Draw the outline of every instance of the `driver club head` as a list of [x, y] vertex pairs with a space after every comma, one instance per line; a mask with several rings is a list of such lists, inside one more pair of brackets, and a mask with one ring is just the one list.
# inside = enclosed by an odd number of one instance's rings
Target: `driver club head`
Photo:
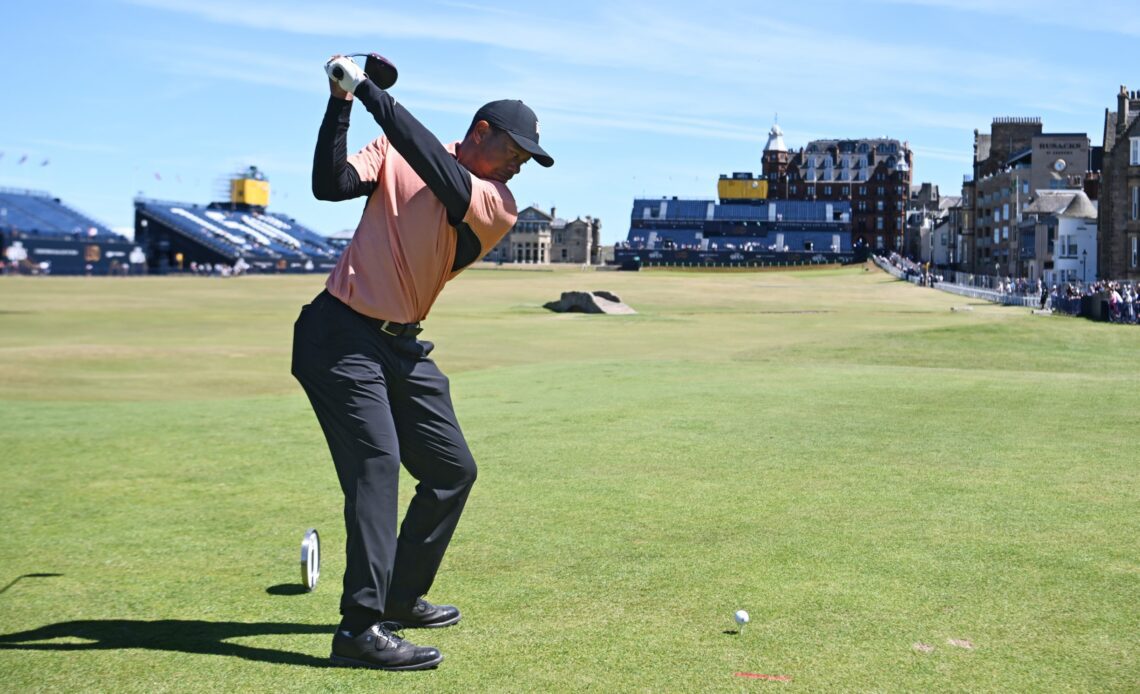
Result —
[[[364, 71], [373, 82], [380, 88], [385, 90], [390, 88], [396, 83], [398, 76], [398, 71], [393, 63], [377, 53], [357, 53], [346, 56], [352, 58], [365, 57]], [[343, 71], [338, 67], [334, 67], [332, 72], [334, 77], [339, 80], [343, 77]]]

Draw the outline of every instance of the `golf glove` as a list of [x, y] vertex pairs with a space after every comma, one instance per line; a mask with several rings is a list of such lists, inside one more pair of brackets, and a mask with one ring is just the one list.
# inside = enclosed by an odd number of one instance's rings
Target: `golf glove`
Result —
[[333, 59], [326, 63], [325, 69], [330, 79], [347, 92], [353, 93], [358, 86], [368, 78], [366, 74], [357, 63], [350, 58], [342, 56]]

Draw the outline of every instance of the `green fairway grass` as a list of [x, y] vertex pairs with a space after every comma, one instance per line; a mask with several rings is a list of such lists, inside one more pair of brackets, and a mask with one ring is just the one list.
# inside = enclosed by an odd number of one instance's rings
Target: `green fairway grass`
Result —
[[[318, 422], [288, 369], [292, 324], [300, 307], [320, 290], [323, 277], [161, 278], [0, 278], [0, 460], [4, 562], [0, 571], [0, 690], [144, 692], [427, 691], [453, 692], [956, 691], [1091, 692], [1140, 690], [1140, 330], [992, 305], [899, 282], [874, 268], [857, 267], [809, 272], [766, 273], [469, 271], [450, 284], [425, 324], [481, 472], [430, 599], [460, 606], [464, 620], [450, 629], [403, 632], [413, 642], [440, 647], [446, 660], [433, 672], [387, 673], [326, 667], [343, 566], [341, 496]], [[541, 307], [565, 290], [610, 290], [639, 312], [629, 316], [556, 315]], [[300, 593], [300, 541], [308, 527], [318, 527], [325, 556], [316, 591]], [[752, 614], [742, 634], [732, 619], [737, 608]], [[777, 683], [736, 673], [786, 676]]]

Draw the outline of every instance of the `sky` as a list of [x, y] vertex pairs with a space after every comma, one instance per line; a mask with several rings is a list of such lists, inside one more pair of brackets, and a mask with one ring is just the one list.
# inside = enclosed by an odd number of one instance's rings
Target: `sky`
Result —
[[[44, 191], [129, 235], [136, 196], [202, 204], [227, 198], [230, 175], [256, 165], [273, 186], [270, 207], [323, 234], [351, 231], [360, 217], [361, 200], [333, 203], [314, 200], [309, 183], [313, 146], [329, 93], [323, 63], [334, 53], [377, 51], [399, 66], [400, 78], [391, 93], [445, 143], [461, 139], [476, 109], [492, 99], [520, 98], [537, 111], [542, 145], [556, 160], [550, 170], [530, 162], [510, 184], [520, 209], [532, 204], [566, 218], [599, 217], [604, 244], [626, 238], [633, 198], [671, 196], [714, 199], [719, 174], [759, 170], [768, 131], [778, 121], [789, 149], [819, 138], [892, 137], [914, 149], [914, 182], [935, 182], [943, 194], [957, 194], [971, 167], [973, 130], [987, 131], [994, 116], [1042, 117], [1045, 132], [1086, 132], [1094, 146], [1102, 144], [1104, 109], [1114, 108], [1120, 85], [1140, 90], [1140, 17], [1132, 0], [1002, 0], [814, 0], [720, 3], [606, 0], [487, 2], [480, 0], [347, 3], [251, 0], [64, 0], [47, 4], [4, 2], [0, 23], [0, 187]], [[355, 152], [381, 133], [359, 104], [353, 111], [348, 147]]]

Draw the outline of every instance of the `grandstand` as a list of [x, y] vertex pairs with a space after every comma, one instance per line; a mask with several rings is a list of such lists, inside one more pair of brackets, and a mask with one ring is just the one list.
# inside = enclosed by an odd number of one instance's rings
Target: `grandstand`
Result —
[[141, 198], [135, 199], [135, 239], [146, 248], [151, 270], [160, 273], [182, 271], [193, 265], [246, 265], [251, 271], [270, 272], [327, 272], [333, 268], [341, 252], [340, 248], [321, 235], [284, 215], [266, 211], [269, 193], [268, 182], [252, 167], [249, 174], [240, 175], [232, 180], [230, 201], [212, 203], [208, 205]]
[[634, 199], [629, 233], [626, 241], [615, 248], [615, 261], [624, 267], [663, 265], [714, 265], [743, 266], [800, 263], [850, 263], [856, 253], [851, 242], [851, 209], [849, 201], [813, 201], [754, 199], [740, 201], [682, 198]]
[[132, 264], [132, 260], [140, 260], [140, 253], [128, 239], [114, 232], [107, 226], [46, 192], [0, 188], [0, 241], [3, 245], [5, 261], [18, 271], [29, 274], [47, 273], [56, 274], [110, 274], [114, 272], [128, 273], [133, 266], [137, 272], [142, 270], [141, 262]]

